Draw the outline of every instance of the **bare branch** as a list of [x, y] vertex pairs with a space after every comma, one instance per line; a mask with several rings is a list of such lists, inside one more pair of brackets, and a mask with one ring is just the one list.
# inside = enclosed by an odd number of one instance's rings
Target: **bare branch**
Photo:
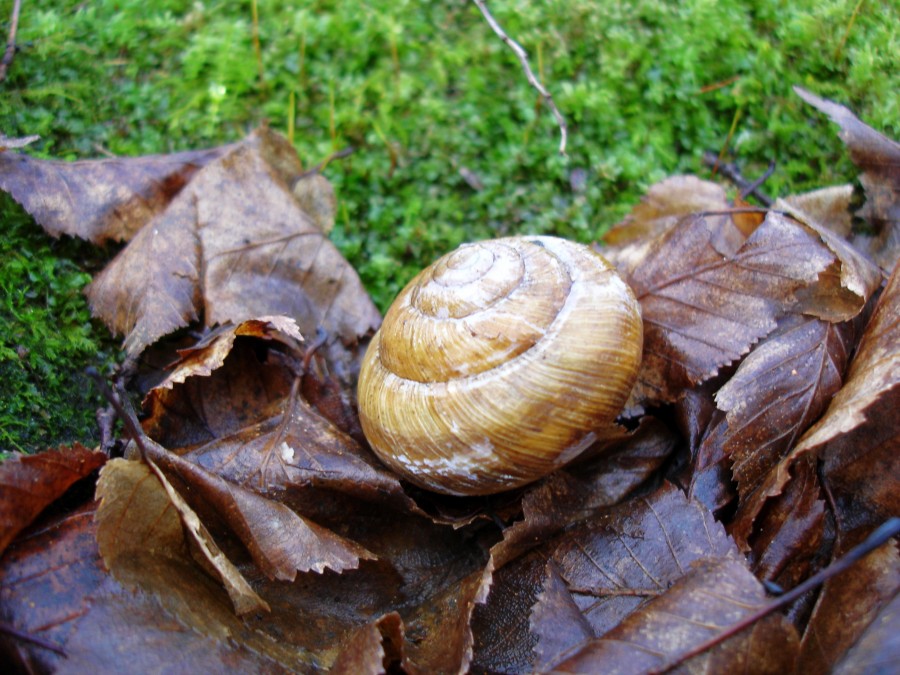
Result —
[[554, 116], [560, 129], [561, 136], [559, 150], [560, 155], [566, 156], [567, 136], [567, 125], [550, 94], [539, 81], [529, 66], [527, 54], [522, 46], [508, 36], [491, 14], [485, 4], [484, 0], [473, 0], [485, 18], [488, 24], [498, 37], [511, 48], [521, 63], [528, 81], [534, 89], [536, 89], [547, 104]]
[[13, 7], [6, 49], [0, 62], [0, 82], [5, 80], [8, 69], [14, 58], [16, 50], [16, 37], [21, 5], [21, 0], [15, 0]]

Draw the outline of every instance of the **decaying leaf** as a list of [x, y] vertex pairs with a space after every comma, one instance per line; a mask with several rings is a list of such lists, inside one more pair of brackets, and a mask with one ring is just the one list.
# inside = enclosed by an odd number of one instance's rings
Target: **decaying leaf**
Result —
[[335, 193], [332, 184], [323, 176], [317, 172], [302, 176], [293, 184], [292, 192], [303, 210], [309, 214], [314, 222], [325, 235], [329, 234], [334, 226], [337, 204]]
[[721, 367], [744, 355], [754, 343], [776, 328], [776, 318], [797, 303], [796, 293], [813, 284], [834, 259], [830, 251], [803, 227], [775, 212], [770, 212], [763, 224], [736, 250], [730, 238], [721, 238], [712, 221], [702, 216], [686, 218], [654, 243], [654, 247], [629, 279], [641, 305], [644, 322], [644, 359], [639, 376], [638, 397], [651, 401], [673, 402], [682, 391], [713, 377]]
[[611, 228], [603, 237], [603, 248], [599, 251], [612, 262], [623, 273], [632, 273], [644, 260], [656, 239], [675, 226], [679, 220], [687, 216], [711, 212], [723, 212], [730, 209], [724, 189], [717, 184], [688, 175], [669, 177], [651, 186], [641, 200], [622, 222]]
[[234, 146], [201, 169], [161, 214], [152, 219], [93, 282], [87, 292], [94, 312], [116, 332], [126, 335], [125, 348], [133, 356], [161, 337], [202, 317], [205, 326], [242, 321], [268, 315], [285, 315], [296, 319], [302, 333], [311, 336], [319, 325], [349, 345], [376, 329], [381, 317], [364, 290], [356, 274], [295, 199], [283, 177], [268, 160], [278, 150], [280, 158], [287, 154], [279, 146], [287, 142], [269, 134], [263, 144], [254, 137]]
[[147, 438], [145, 442], [147, 455], [166, 475], [195, 510], [207, 515], [217, 514], [247, 549], [262, 572], [271, 578], [282, 580], [293, 580], [298, 572], [313, 570], [320, 573], [327, 569], [338, 571], [357, 568], [360, 559], [373, 559], [374, 555], [363, 547], [303, 517], [280, 502], [269, 499], [226, 480], [193, 463], [168, 452]]
[[[707, 558], [738, 557], [734, 545], [707, 509], [698, 503], [688, 501], [682, 492], [669, 483], [652, 495], [621, 507], [570, 530], [558, 541], [552, 558], [580, 610], [597, 636], [605, 634], [648, 599], [662, 594], [688, 571], [696, 561]], [[539, 633], [555, 630], [552, 624], [540, 628]]]
[[19, 533], [27, 526], [48, 506], [58, 499], [71, 485], [93, 473], [105, 463], [107, 455], [76, 444], [70, 448], [61, 448], [31, 455], [14, 455], [0, 464], [0, 555]]
[[291, 342], [293, 321], [284, 318], [280, 329], [268, 319], [221, 327], [192, 348], [181, 350], [181, 360], [174, 364], [168, 377], [148, 393], [144, 405], [150, 416], [144, 421], [144, 430], [156, 441], [214, 475], [267, 498], [282, 502], [311, 517], [345, 507], [334, 503], [334, 495], [343, 494], [355, 499], [391, 504], [414, 511], [418, 508], [404, 491], [398, 478], [384, 468], [371, 452], [319, 414], [300, 395], [297, 378], [271, 352], [266, 362], [258, 361], [260, 347]]
[[228, 151], [230, 146], [165, 155], [70, 162], [35, 159], [21, 154], [6, 152], [0, 153], [0, 188], [12, 195], [48, 233], [56, 237], [67, 234], [101, 244], [108, 240], [130, 241], [152, 217], [162, 212], [199, 169]]
[[140, 462], [114, 459], [105, 466], [97, 485], [97, 497], [101, 500], [96, 514], [98, 547], [106, 565], [113, 575], [117, 574], [120, 560], [139, 559], [148, 576], [155, 573], [155, 558], [184, 558], [187, 552], [185, 533], [202, 553], [204, 559], [220, 578], [238, 614], [268, 610], [268, 606], [253, 590], [243, 576], [221, 551], [198, 518], [156, 468]]
[[211, 331], [193, 346], [179, 350], [179, 360], [172, 364], [164, 380], [148, 394], [148, 399], [152, 399], [154, 393], [164, 389], [169, 389], [193, 376], [208, 376], [215, 370], [223, 365], [234, 344], [235, 339], [241, 336], [258, 338], [264, 340], [278, 340], [294, 350], [303, 338], [294, 320], [288, 317], [261, 317], [236, 324], [226, 324]]
[[804, 436], [797, 448], [798, 452], [819, 446], [873, 419], [866, 411], [881, 399], [887, 398], [895, 400], [900, 390], [900, 351], [896, 348], [900, 341], [900, 265], [897, 266], [883, 291], [873, 315], [865, 330], [847, 376], [847, 383], [833, 399], [826, 415]]
[[824, 564], [830, 552], [833, 538], [827, 530], [826, 503], [813, 459], [807, 456], [793, 463], [791, 467], [791, 479], [779, 495], [768, 500], [765, 509], [754, 519], [752, 532], [741, 528], [743, 521], [736, 518], [730, 531], [739, 546], [750, 548], [749, 556], [752, 569], [758, 578], [775, 583], [783, 589], [793, 588]]
[[765, 476], [795, 444], [804, 431], [817, 419], [841, 386], [854, 336], [853, 326], [849, 324], [835, 324], [810, 317], [790, 315], [779, 323], [779, 328], [745, 358], [733, 376], [715, 395], [718, 408], [726, 412], [727, 431], [722, 442], [724, 451], [731, 460], [732, 472], [742, 499], [759, 485]]
[[[290, 672], [315, 670], [317, 658], [311, 651], [265, 635], [239, 620], [225, 591], [189, 558], [124, 557], [119, 560], [117, 578], [108, 573], [98, 552], [96, 537], [95, 504], [88, 504], [38, 524], [18, 539], [0, 561], [0, 597], [4, 620], [24, 631], [50, 641], [65, 650], [65, 656], [25, 644], [3, 644], [4, 662], [23, 672], [92, 672], [121, 670], [124, 658], [135, 672], [219, 672], [233, 668], [246, 672]], [[148, 570], [142, 562], [153, 560]]]
[[893, 269], [900, 255], [900, 144], [884, 136], [862, 122], [846, 107], [819, 97], [799, 87], [794, 87], [794, 91], [805, 101], [827, 115], [841, 127], [840, 136], [846, 145], [855, 164], [863, 171], [860, 180], [866, 192], [867, 202], [858, 214], [868, 221], [876, 230], [876, 236], [870, 240], [865, 237], [857, 237], [853, 242], [863, 250], [870, 252], [884, 269]]
[[[804, 633], [801, 646], [800, 661], [811, 672], [830, 672], [837, 662], [860, 638], [873, 623], [881, 612], [900, 592], [900, 557], [894, 542], [880, 548], [857, 563], [843, 575], [826, 583], [823, 589]], [[858, 542], [858, 532], [856, 537], [845, 538], [847, 543], [835, 552], [839, 555]]]
[[[663, 668], [715, 634], [726, 629], [763, 604], [766, 596], [760, 584], [738, 560], [727, 558], [722, 560], [698, 562], [664, 594], [647, 602], [607, 633], [558, 654], [554, 664], [543, 671], [558, 673], [611, 672], [622, 673], [641, 673]], [[771, 617], [708, 652], [695, 657], [684, 665], [689, 672], [723, 672], [750, 671], [760, 673], [780, 673], [793, 671], [797, 656], [798, 640], [795, 629], [782, 617]]]
[[854, 646], [846, 654], [837, 665], [833, 672], [839, 675], [852, 675], [856, 673], [875, 672], [896, 662], [897, 655], [900, 651], [900, 592], [878, 614]]

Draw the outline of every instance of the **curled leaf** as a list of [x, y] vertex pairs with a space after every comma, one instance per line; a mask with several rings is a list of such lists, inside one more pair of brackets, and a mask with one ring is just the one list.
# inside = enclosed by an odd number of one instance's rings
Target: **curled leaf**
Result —
[[23, 528], [28, 525], [48, 506], [60, 497], [75, 482], [90, 475], [106, 462], [106, 454], [90, 450], [76, 443], [72, 448], [62, 448], [29, 455], [14, 455], [0, 464], [0, 555]]
[[98, 524], [97, 538], [100, 552], [108, 568], [116, 575], [120, 557], [139, 557], [143, 559], [148, 575], [152, 573], [152, 558], [156, 556], [182, 558], [186, 554], [184, 535], [189, 535], [210, 566], [216, 571], [231, 599], [237, 615], [269, 609], [267, 603], [258, 596], [235, 566], [223, 554], [197, 516], [156, 468], [136, 461], [114, 459], [105, 466], [97, 486], [97, 493], [100, 503], [96, 516]]

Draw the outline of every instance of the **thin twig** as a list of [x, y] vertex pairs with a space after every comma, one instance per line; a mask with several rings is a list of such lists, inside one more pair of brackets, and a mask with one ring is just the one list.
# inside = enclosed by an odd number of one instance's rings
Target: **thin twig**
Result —
[[777, 610], [790, 604], [811, 590], [823, 584], [828, 580], [844, 572], [856, 562], [900, 534], [900, 518], [894, 516], [876, 529], [861, 543], [830, 565], [789, 591], [771, 601], [755, 612], [729, 627], [729, 628], [681, 655], [676, 659], [667, 663], [661, 668], [651, 672], [660, 674], [669, 672], [690, 659], [713, 648], [764, 618]]
[[741, 193], [742, 197], [753, 196], [766, 207], [771, 206], [773, 200], [759, 189], [759, 185], [770, 176], [774, 168], [770, 163], [770, 168], [764, 173], [762, 179], [752, 182], [747, 180], [736, 165], [729, 163], [720, 163], [719, 158], [714, 152], [706, 152], [703, 159], [705, 165], [713, 167], [717, 166], [719, 173], [737, 186]]
[[613, 589], [601, 588], [569, 587], [569, 591], [574, 594], [578, 594], [601, 598], [610, 597], [657, 597], [664, 592], [659, 589], [645, 589], [637, 588], [633, 589], [627, 588]]
[[117, 415], [122, 422], [126, 433], [134, 442], [144, 463], [150, 464], [147, 447], [144, 441], [144, 435], [134, 411], [129, 402], [120, 395], [120, 391], [112, 389], [94, 366], [86, 368], [85, 373], [93, 379], [100, 392], [114, 410]]
[[758, 198], [757, 189], [772, 176], [776, 168], [776, 162], [772, 160], [766, 170], [761, 176], [744, 188], [741, 189], [741, 198], [743, 199], [752, 194], [757, 195]]
[[6, 623], [0, 623], [0, 633], [8, 635], [18, 640], [30, 643], [56, 653], [64, 657], [68, 657], [66, 651], [57, 644], [43, 638], [20, 630]]
[[473, 0], [474, 4], [478, 7], [489, 25], [502, 41], [507, 44], [517, 56], [525, 72], [528, 81], [539, 93], [547, 103], [555, 118], [560, 129], [560, 137], [559, 155], [566, 156], [567, 136], [567, 125], [562, 115], [555, 104], [550, 93], [545, 89], [533, 72], [530, 67], [527, 54], [522, 46], [508, 36], [490, 13], [483, 0]]
[[318, 164], [314, 167], [304, 172], [297, 177], [297, 181], [309, 176], [320, 173], [334, 160], [345, 158], [356, 152], [354, 146], [349, 146], [341, 150], [333, 152]]
[[19, 20], [21, 5], [21, 0], [15, 0], [13, 7], [12, 14], [6, 48], [0, 64], [0, 83], [5, 80], [9, 66], [12, 64], [16, 50], [16, 39], [17, 27]]
[[834, 60], [837, 61], [841, 55], [850, 33], [854, 25], [864, 0], [858, 0], [858, 1], [852, 12], [850, 19], [846, 27], [842, 38], [834, 54]]

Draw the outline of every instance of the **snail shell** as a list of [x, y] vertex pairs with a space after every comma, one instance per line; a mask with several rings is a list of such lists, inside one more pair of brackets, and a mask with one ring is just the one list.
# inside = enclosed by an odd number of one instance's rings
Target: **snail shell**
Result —
[[513, 237], [465, 245], [446, 255], [416, 276], [394, 301], [366, 353], [360, 373], [358, 394], [362, 427], [372, 447], [381, 460], [410, 481], [424, 488], [456, 495], [488, 494], [516, 487], [538, 479], [570, 461], [610, 426], [624, 405], [636, 380], [642, 349], [642, 325], [639, 306], [633, 294], [607, 261], [583, 245], [552, 237]]

